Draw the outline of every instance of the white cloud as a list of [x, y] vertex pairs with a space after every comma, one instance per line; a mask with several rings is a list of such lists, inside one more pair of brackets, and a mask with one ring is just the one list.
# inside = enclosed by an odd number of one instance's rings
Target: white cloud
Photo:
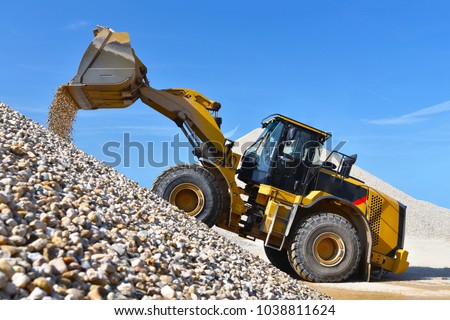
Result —
[[410, 113], [409, 113], [396, 117], [387, 118], [371, 120], [367, 122], [378, 125], [394, 125], [411, 124], [427, 120], [427, 116], [441, 113], [450, 111], [450, 101], [445, 101], [445, 102]]
[[230, 131], [227, 132], [223, 134], [225, 138], [232, 139], [230, 138], [234, 136], [237, 131], [239, 127], [240, 126], [236, 126], [235, 128]]
[[89, 25], [89, 22], [84, 20], [80, 20], [66, 26], [67, 29], [74, 30], [84, 27]]

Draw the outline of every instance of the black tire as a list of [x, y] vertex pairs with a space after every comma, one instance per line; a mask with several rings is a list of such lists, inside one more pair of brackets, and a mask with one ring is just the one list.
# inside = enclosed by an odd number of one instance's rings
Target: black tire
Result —
[[[206, 169], [198, 165], [176, 165], [166, 170], [160, 174], [154, 182], [151, 190], [157, 195], [168, 201], [172, 204], [187, 212], [189, 214], [196, 217], [196, 219], [206, 224], [210, 227], [214, 226], [215, 222], [222, 211], [223, 205], [223, 198], [220, 186], [215, 177]], [[178, 200], [179, 196], [183, 192], [194, 200], [196, 196], [199, 203], [189, 202], [184, 209]]]
[[268, 259], [271, 263], [273, 265], [280, 270], [286, 273], [292, 277], [296, 279], [299, 279], [299, 277], [295, 270], [292, 267], [289, 260], [288, 256], [288, 252], [285, 248], [279, 251], [275, 249], [265, 246], [264, 245], [264, 250]]
[[344, 281], [354, 274], [358, 267], [362, 255], [361, 244], [356, 230], [350, 222], [341, 216], [333, 213], [320, 213], [311, 216], [299, 223], [295, 232], [294, 236], [291, 240], [289, 258], [291, 265], [300, 277], [308, 281], [315, 282], [340, 282]]
[[202, 162], [203, 167], [207, 170], [213, 175], [219, 186], [219, 190], [222, 194], [222, 209], [221, 213], [223, 216], [223, 221], [215, 221], [218, 223], [220, 222], [228, 224], [228, 220], [231, 207], [231, 198], [227, 182], [222, 173], [215, 167], [211, 165], [206, 162]]

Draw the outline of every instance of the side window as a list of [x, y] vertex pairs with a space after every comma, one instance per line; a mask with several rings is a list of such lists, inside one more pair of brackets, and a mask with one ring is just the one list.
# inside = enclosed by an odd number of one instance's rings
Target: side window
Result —
[[282, 152], [285, 159], [293, 163], [300, 164], [301, 161], [306, 166], [320, 164], [320, 157], [322, 149], [322, 144], [317, 140], [318, 138], [317, 136], [309, 132], [303, 130], [299, 128], [290, 128], [283, 143], [283, 147]]
[[316, 141], [309, 141], [304, 144], [304, 154], [302, 160], [305, 165], [310, 166], [316, 166], [321, 164], [321, 155], [323, 146], [318, 142]]

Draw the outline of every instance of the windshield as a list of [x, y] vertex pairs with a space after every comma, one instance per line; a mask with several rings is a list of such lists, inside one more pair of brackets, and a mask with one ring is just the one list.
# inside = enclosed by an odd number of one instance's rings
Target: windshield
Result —
[[275, 121], [270, 123], [258, 139], [245, 153], [246, 156], [253, 158], [258, 171], [269, 172], [270, 167], [272, 162], [275, 151], [280, 140], [281, 135], [283, 132], [284, 124], [280, 121]]

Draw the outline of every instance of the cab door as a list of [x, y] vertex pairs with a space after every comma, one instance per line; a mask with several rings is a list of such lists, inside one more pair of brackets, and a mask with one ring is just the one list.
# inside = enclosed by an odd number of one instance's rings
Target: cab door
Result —
[[276, 151], [275, 163], [270, 173], [268, 184], [286, 191], [297, 194], [302, 194], [306, 192], [308, 187], [313, 184], [310, 180], [319, 163], [322, 145], [319, 141], [320, 137], [315, 133], [307, 130], [301, 127], [297, 127], [289, 124], [284, 136]]

